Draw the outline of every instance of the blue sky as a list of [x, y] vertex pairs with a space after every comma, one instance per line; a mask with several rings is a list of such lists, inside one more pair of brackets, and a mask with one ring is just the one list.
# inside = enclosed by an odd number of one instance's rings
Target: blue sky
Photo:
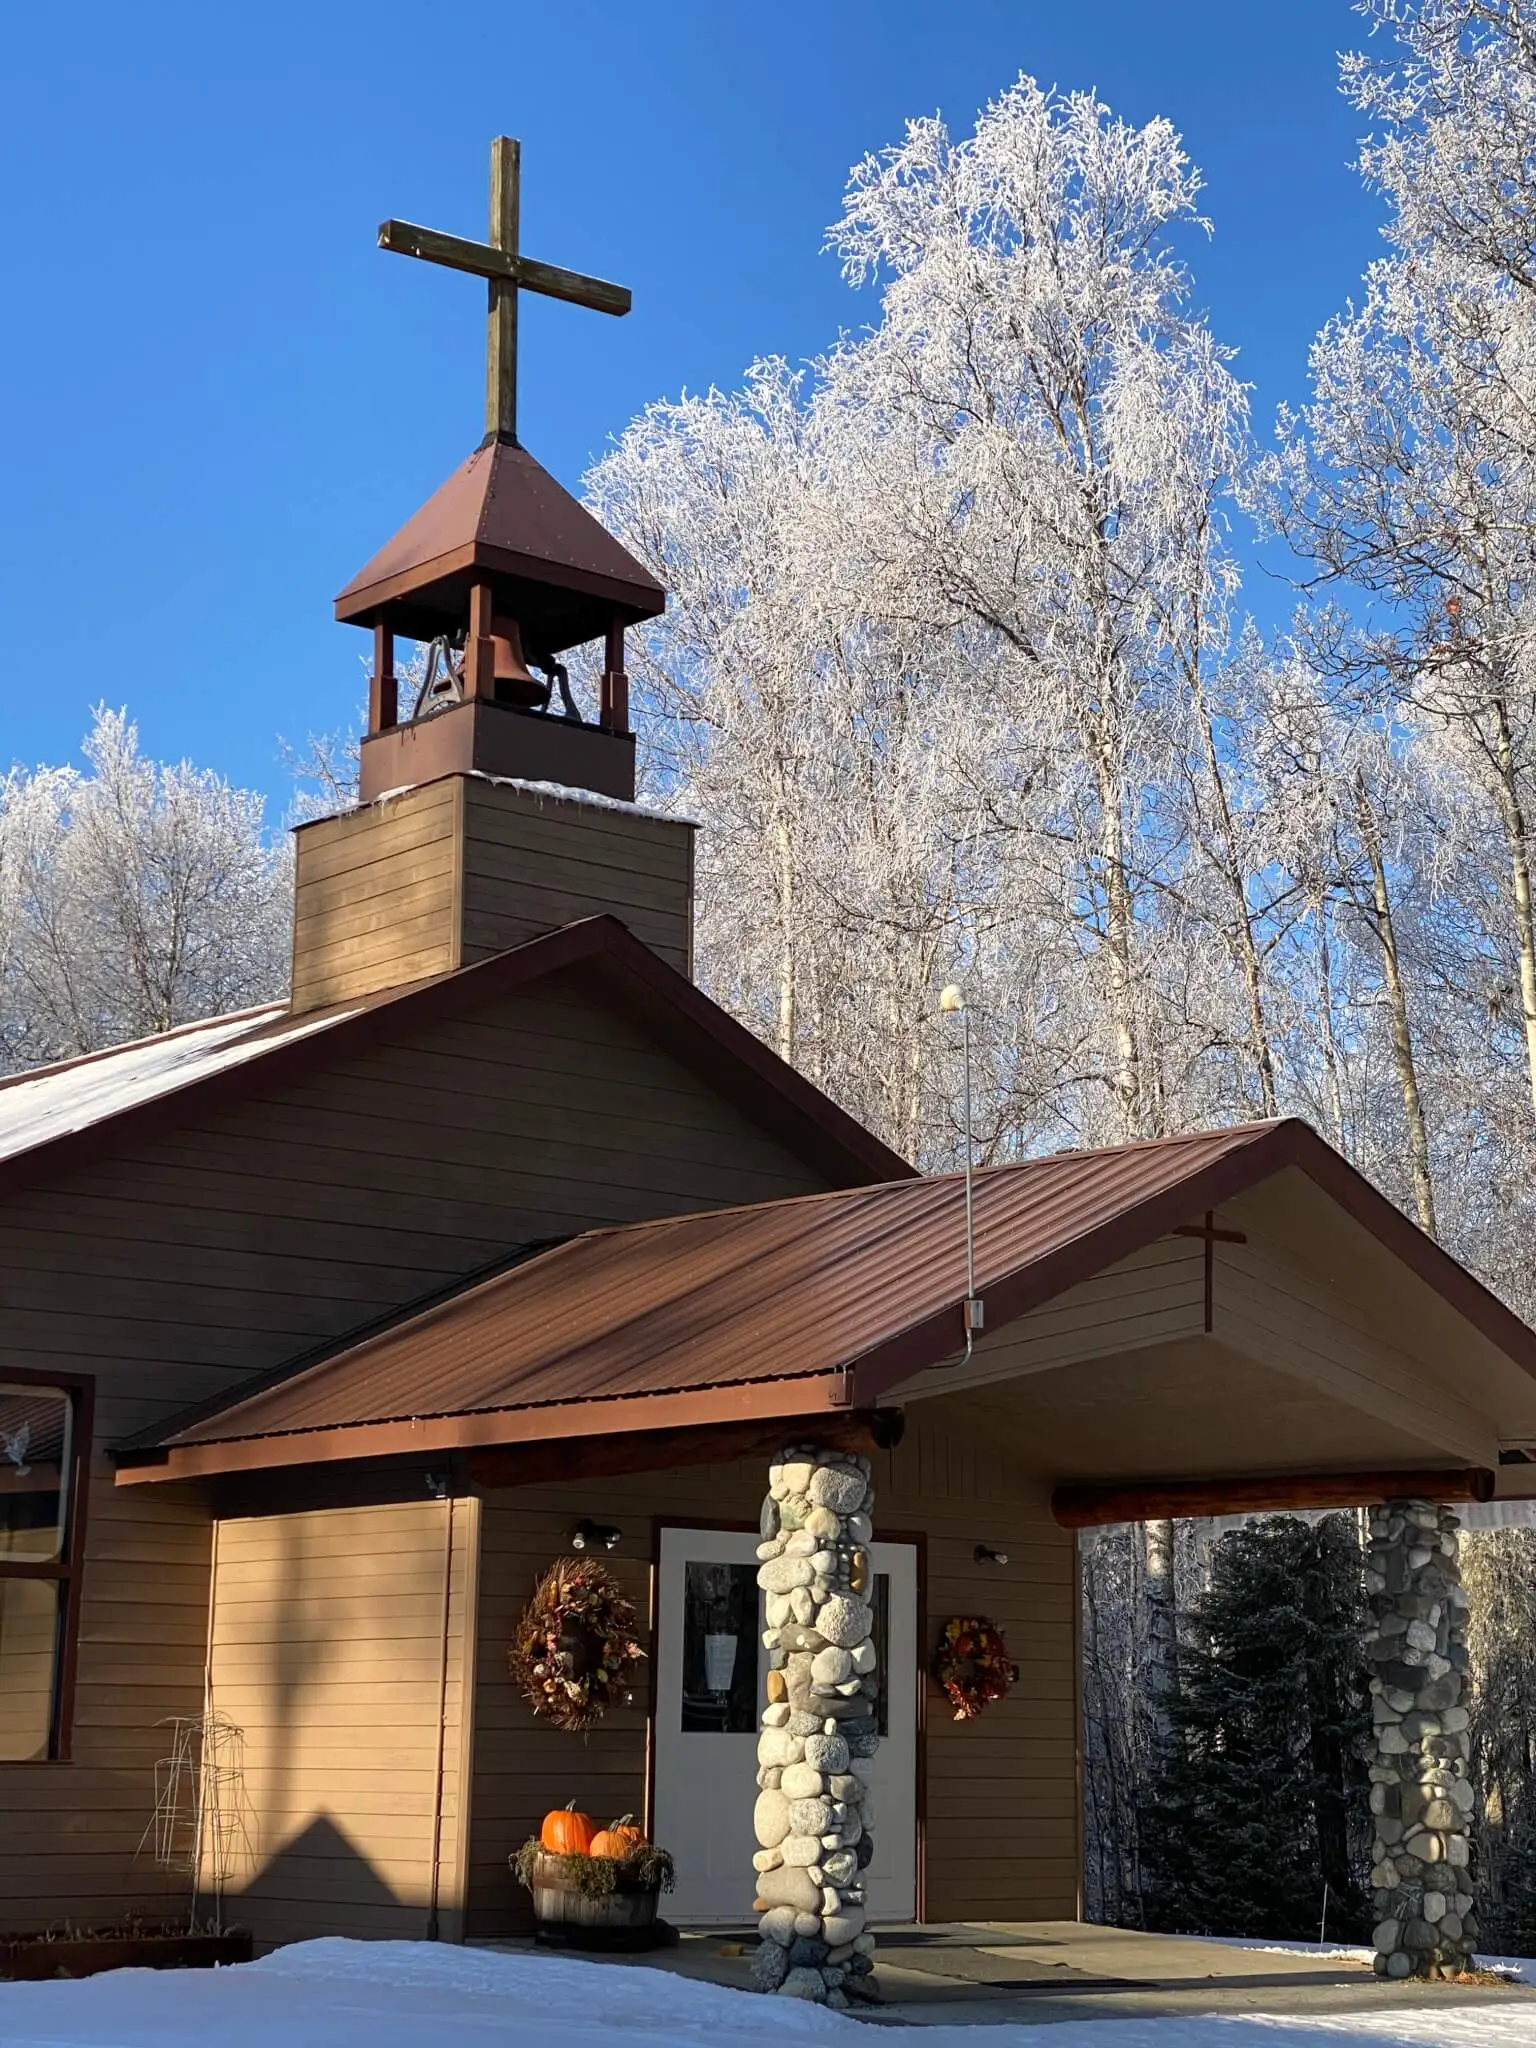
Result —
[[[1380, 210], [1349, 168], [1359, 121], [1335, 92], [1335, 55], [1365, 28], [1345, 0], [1098, 0], [784, 0], [755, 9], [720, 0], [455, 0], [122, 6], [13, 7], [5, 31], [3, 322], [0, 326], [0, 642], [8, 669], [0, 761], [69, 758], [97, 699], [129, 705], [152, 752], [193, 758], [287, 803], [279, 741], [350, 723], [361, 695], [363, 635], [330, 623], [330, 597], [473, 446], [480, 434], [484, 299], [478, 282], [377, 251], [375, 225], [387, 214], [482, 235], [488, 138], [498, 130], [522, 137], [524, 251], [630, 284], [636, 310], [622, 321], [523, 297], [521, 428], [524, 441], [567, 484], [649, 398], [735, 381], [755, 353], [806, 357], [865, 314], [820, 246], [854, 159], [897, 138], [906, 117], [939, 109], [958, 132], [1022, 70], [1063, 87], [1093, 87], [1125, 118], [1171, 117], [1205, 176], [1215, 238], [1196, 252], [1196, 295], [1252, 385], [1261, 427], [1282, 398], [1303, 396], [1307, 342], [1378, 251]], [[1248, 602], [1266, 618], [1289, 608], [1277, 586], [1255, 576]]]

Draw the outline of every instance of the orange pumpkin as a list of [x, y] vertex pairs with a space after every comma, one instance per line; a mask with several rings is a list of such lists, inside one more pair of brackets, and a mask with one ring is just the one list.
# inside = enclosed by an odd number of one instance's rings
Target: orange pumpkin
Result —
[[633, 1815], [625, 1815], [594, 1836], [590, 1846], [590, 1854], [595, 1857], [626, 1858], [645, 1846], [645, 1837], [642, 1829], [634, 1823]]
[[592, 1817], [577, 1811], [574, 1800], [566, 1808], [553, 1810], [546, 1815], [541, 1826], [540, 1843], [545, 1850], [555, 1854], [582, 1855], [590, 1853], [598, 1830]]

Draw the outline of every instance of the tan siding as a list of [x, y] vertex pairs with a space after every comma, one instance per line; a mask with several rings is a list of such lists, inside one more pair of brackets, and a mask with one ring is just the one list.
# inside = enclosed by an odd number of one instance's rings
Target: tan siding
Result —
[[1204, 1253], [1200, 1244], [1170, 1236], [1147, 1246], [980, 1341], [970, 1360], [923, 1372], [902, 1386], [903, 1401], [1003, 1383], [1102, 1357], [1121, 1354], [1201, 1334], [1205, 1327]]
[[605, 912], [620, 918], [645, 943], [684, 974], [691, 973], [692, 827], [679, 821], [559, 801], [501, 785], [473, 781], [465, 784], [462, 959], [467, 963], [582, 918]]
[[149, 1850], [136, 1853], [154, 1810], [156, 1761], [170, 1752], [165, 1717], [200, 1711], [206, 1643], [209, 1529], [205, 1501], [190, 1488], [167, 1494], [114, 1491], [105, 1461], [98, 1460], [92, 1476], [93, 1501], [85, 1563], [72, 1764], [0, 1765], [0, 1924], [11, 1929], [41, 1927], [64, 1919], [109, 1921], [133, 1910], [150, 1914], [187, 1908], [189, 1879], [157, 1867]]
[[[243, 1731], [243, 1853], [231, 1880], [232, 1911], [266, 1944], [321, 1934], [425, 1936], [432, 1893], [439, 1729], [442, 1734], [442, 1826], [437, 1855], [437, 1893], [443, 1937], [460, 1933], [465, 1839], [461, 1828], [465, 1683], [473, 1651], [472, 1607], [479, 1504], [464, 1498], [225, 1520], [218, 1523], [212, 1642], [212, 1703]], [[444, 1582], [451, 1567], [451, 1591], [444, 1634]]]
[[459, 964], [456, 908], [460, 836], [460, 784], [446, 780], [389, 801], [301, 828], [297, 836], [292, 989], [294, 1008], [303, 1010], [345, 1000], [384, 987], [445, 972]]
[[[524, 997], [500, 999], [458, 1022], [394, 1038], [323, 1073], [135, 1144], [132, 1151], [33, 1189], [0, 1212], [0, 1365], [97, 1374], [98, 1441], [106, 1445], [538, 1238], [685, 1210], [818, 1189], [822, 1177], [698, 1081], [592, 984], [573, 974]], [[181, 1885], [133, 1854], [153, 1807], [153, 1764], [169, 1745], [160, 1718], [200, 1711], [207, 1610], [207, 1508], [186, 1490], [115, 1489], [104, 1463], [93, 1490], [80, 1661], [75, 1765], [0, 1765], [0, 1812], [28, 1814], [27, 1830], [0, 1825], [0, 1928], [60, 1917], [114, 1917], [131, 1905], [182, 1897]], [[378, 1680], [376, 1699], [416, 1711], [417, 1680]], [[33, 1863], [39, 1837], [52, 1844], [46, 1872]]]
[[[1021, 1684], [1009, 1701], [972, 1725], [956, 1726], [935, 1687], [927, 1688], [927, 1911], [929, 1919], [1072, 1917], [1078, 1900], [1074, 1548], [1072, 1538], [1052, 1524], [1041, 1488], [942, 1428], [930, 1412], [896, 1453], [878, 1460], [876, 1534], [927, 1536], [927, 1658], [945, 1617], [984, 1610], [1003, 1626], [1022, 1669]], [[755, 1523], [767, 1475], [753, 1465], [491, 1493], [483, 1501], [477, 1718], [474, 1743], [469, 1932], [487, 1936], [526, 1924], [527, 1909], [506, 1862], [548, 1808], [572, 1798], [601, 1820], [644, 1806], [646, 1735], [645, 1705], [613, 1714], [579, 1743], [537, 1722], [513, 1692], [503, 1661], [513, 1624], [539, 1573], [564, 1549], [574, 1521], [591, 1514], [620, 1524], [625, 1540], [612, 1562], [642, 1615], [648, 1614], [656, 1523]], [[978, 1539], [1009, 1550], [1007, 1571], [983, 1571], [972, 1558]]]
[[1379, 1315], [1371, 1305], [1318, 1278], [1299, 1262], [1249, 1243], [1217, 1245], [1215, 1267], [1215, 1334], [1248, 1355], [1385, 1423], [1417, 1416], [1429, 1424], [1426, 1443], [1451, 1448], [1475, 1465], [1497, 1467], [1499, 1447], [1496, 1423], [1461, 1400], [1433, 1364], [1382, 1338]]
[[600, 912], [617, 916], [671, 965], [691, 972], [692, 827], [679, 821], [544, 796], [508, 785], [456, 775], [348, 814], [302, 827], [297, 836], [293, 985], [295, 1008], [315, 1008], [471, 963]]

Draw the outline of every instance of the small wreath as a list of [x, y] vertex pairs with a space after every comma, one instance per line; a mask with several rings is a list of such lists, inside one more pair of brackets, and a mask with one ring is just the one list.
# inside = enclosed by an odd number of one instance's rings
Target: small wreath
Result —
[[933, 1676], [953, 1704], [955, 1721], [976, 1718], [988, 1704], [1002, 1700], [1019, 1678], [1018, 1666], [1010, 1660], [1002, 1633], [989, 1619], [973, 1617], [956, 1617], [946, 1622], [932, 1666]]
[[646, 1653], [635, 1637], [635, 1611], [611, 1572], [596, 1560], [565, 1558], [552, 1565], [537, 1586], [516, 1627], [508, 1653], [509, 1673], [534, 1711], [567, 1732], [581, 1732], [596, 1724], [611, 1706], [633, 1704], [632, 1684]]

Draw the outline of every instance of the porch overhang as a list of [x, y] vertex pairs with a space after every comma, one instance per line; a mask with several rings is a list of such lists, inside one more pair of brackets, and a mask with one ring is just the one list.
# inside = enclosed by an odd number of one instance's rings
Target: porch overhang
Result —
[[987, 1331], [968, 1341], [964, 1328], [964, 1195], [958, 1176], [933, 1177], [593, 1233], [546, 1251], [393, 1327], [119, 1453], [120, 1485], [342, 1461], [467, 1453], [483, 1485], [698, 1462], [755, 1433], [845, 1435], [863, 1449], [884, 1412], [934, 1403], [949, 1431], [981, 1440], [1059, 1497], [1062, 1518], [1108, 1519], [1111, 1488], [1121, 1509], [1214, 1514], [1256, 1505], [1325, 1506], [1422, 1490], [1450, 1500], [1526, 1491], [1520, 1457], [1536, 1440], [1536, 1335], [1303, 1125], [1283, 1122], [993, 1169], [977, 1176], [975, 1256]]

